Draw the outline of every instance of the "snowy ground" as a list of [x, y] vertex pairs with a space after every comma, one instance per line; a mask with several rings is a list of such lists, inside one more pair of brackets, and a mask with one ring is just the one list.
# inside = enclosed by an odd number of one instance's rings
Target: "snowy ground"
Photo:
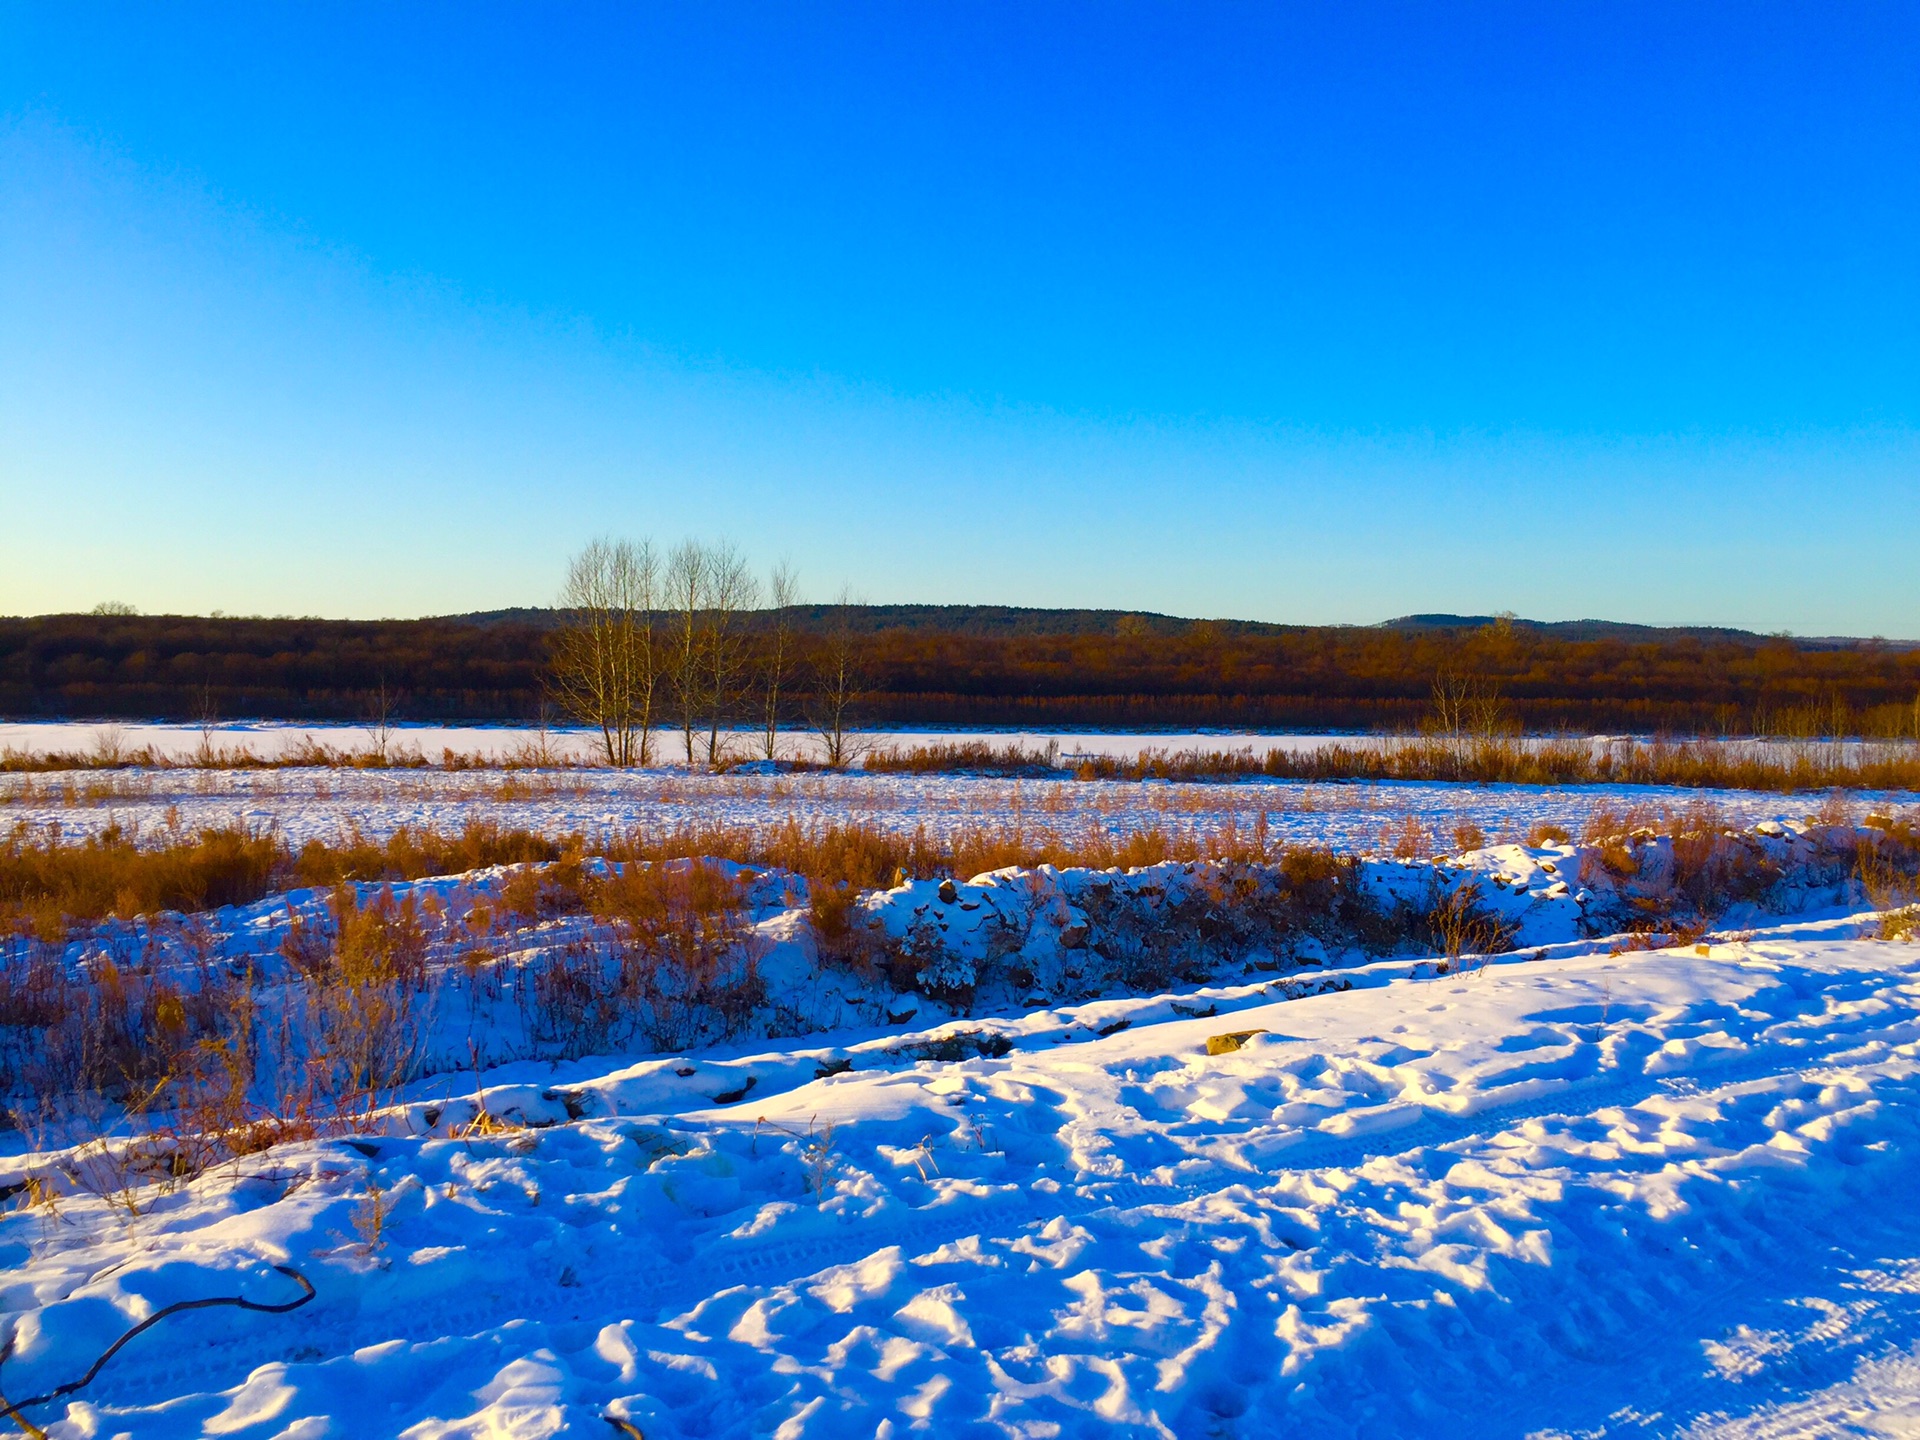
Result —
[[[154, 831], [174, 813], [188, 830], [210, 825], [274, 826], [295, 841], [336, 838], [355, 827], [381, 837], [404, 824], [456, 830], [475, 819], [551, 833], [619, 834], [636, 826], [769, 825], [791, 817], [804, 824], [855, 820], [906, 833], [923, 824], [936, 837], [962, 826], [1014, 826], [1072, 836], [1095, 827], [1118, 833], [1158, 826], [1172, 833], [1207, 834], [1231, 823], [1245, 831], [1264, 813], [1275, 842], [1331, 845], [1343, 849], [1383, 848], [1382, 832], [1415, 818], [1445, 850], [1456, 826], [1472, 822], [1489, 837], [1522, 838], [1535, 823], [1550, 821], [1577, 835], [1594, 810], [1717, 804], [1734, 823], [1803, 817], [1820, 807], [1819, 797], [1633, 786], [1470, 786], [1425, 782], [1176, 784], [1117, 781], [1019, 781], [952, 775], [703, 775], [684, 772], [359, 770], [174, 770], [0, 774], [0, 824], [59, 825], [69, 836], [89, 834], [116, 823]], [[1857, 795], [1863, 805], [1911, 804], [1902, 796]]]
[[[1898, 1435], [1920, 1421], [1920, 946], [1865, 939], [1859, 919], [1797, 919], [1681, 951], [1608, 956], [1606, 942], [1575, 941], [1462, 976], [1414, 980], [1404, 962], [1344, 973], [1357, 988], [1322, 994], [1252, 987], [1114, 1001], [988, 1023], [1012, 1044], [1002, 1057], [917, 1061], [901, 1031], [837, 1037], [850, 1069], [817, 1080], [819, 1037], [790, 1050], [505, 1069], [486, 1076], [486, 1107], [529, 1128], [452, 1138], [474, 1109], [472, 1084], [432, 1083], [382, 1139], [288, 1147], [197, 1179], [133, 1218], [83, 1197], [0, 1219], [13, 1352], [0, 1381], [17, 1398], [70, 1379], [125, 1326], [166, 1301], [240, 1292], [265, 1302], [296, 1297], [279, 1263], [309, 1276], [318, 1298], [286, 1317], [217, 1309], [179, 1315], [125, 1348], [77, 1401], [36, 1412], [51, 1436], [609, 1436], [611, 1414], [648, 1436]], [[1251, 1031], [1242, 1049], [1209, 1056], [1208, 1037]], [[372, 1234], [367, 1196], [377, 1186], [386, 1215]]]

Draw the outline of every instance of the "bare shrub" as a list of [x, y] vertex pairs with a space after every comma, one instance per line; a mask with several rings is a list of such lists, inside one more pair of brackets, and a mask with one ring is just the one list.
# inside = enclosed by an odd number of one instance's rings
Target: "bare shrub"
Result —
[[1640, 834], [1651, 835], [1657, 833], [1656, 828], [1662, 817], [1659, 811], [1648, 805], [1628, 805], [1624, 809], [1602, 804], [1589, 813], [1581, 837], [1590, 844], [1630, 838]]
[[226, 995], [238, 984], [225, 969], [200, 960], [196, 972], [172, 976], [158, 972], [149, 953], [158, 940], [150, 932], [143, 945], [123, 931], [70, 967], [63, 957], [64, 935], [53, 931], [54, 939], [25, 933], [0, 938], [0, 1090], [40, 1107], [111, 1101], [137, 1107], [148, 1103], [194, 1047], [219, 1029]]
[[168, 1118], [162, 1136], [193, 1174], [230, 1158], [263, 1152], [275, 1145], [319, 1134], [320, 1118], [315, 1113], [316, 1094], [306, 1068], [274, 1043], [280, 1037], [263, 1031], [251, 985], [236, 997], [226, 1024], [183, 1055], [155, 1109]]
[[1136, 988], [1162, 988], [1176, 980], [1202, 981], [1218, 966], [1262, 954], [1276, 958], [1293, 952], [1308, 937], [1331, 946], [1354, 945], [1370, 953], [1385, 954], [1420, 939], [1416, 916], [1382, 905], [1359, 882], [1359, 859], [1301, 846], [1283, 851], [1275, 864], [1226, 859], [1193, 869], [1186, 883], [1167, 891], [1096, 881], [1079, 898], [1092, 930], [1087, 947], [1106, 964], [1105, 979]]
[[1103, 962], [1104, 973], [1090, 977], [1089, 993], [1106, 983], [1117, 982], [1131, 989], [1150, 990], [1164, 989], [1180, 974], [1196, 969], [1204, 961], [1194, 915], [1178, 913], [1181, 906], [1160, 906], [1121, 887], [1095, 885], [1081, 896], [1080, 904], [1090, 923], [1089, 953]]
[[392, 762], [394, 734], [399, 715], [400, 697], [382, 678], [376, 688], [367, 692], [363, 705], [367, 724], [368, 746], [364, 759], [372, 767], [386, 767]]
[[838, 1162], [835, 1150], [835, 1126], [830, 1123], [816, 1130], [810, 1121], [807, 1140], [801, 1152], [801, 1164], [808, 1190], [816, 1199], [823, 1198], [832, 1181]]
[[1490, 955], [1510, 951], [1519, 930], [1518, 923], [1505, 918], [1486, 904], [1484, 891], [1478, 879], [1452, 885], [1436, 896], [1424, 918], [1432, 945], [1455, 967], [1464, 955]]
[[544, 950], [518, 972], [520, 1001], [532, 1036], [542, 1043], [555, 1046], [564, 1059], [602, 1052], [631, 1037], [635, 1025], [634, 1007], [609, 977], [607, 960], [601, 947], [581, 940]]
[[808, 884], [809, 918], [820, 962], [829, 967], [848, 970], [864, 978], [873, 979], [887, 969], [891, 955], [884, 935], [867, 920], [859, 889], [847, 879], [818, 879]]
[[[551, 770], [570, 763], [568, 754], [555, 739], [551, 731], [549, 706], [543, 701], [539, 708], [538, 723], [532, 734], [505, 749], [498, 762], [505, 769]], [[641, 712], [641, 743], [634, 747], [634, 759], [643, 765], [650, 756], [652, 708], [650, 693], [644, 707], [636, 706]], [[487, 764], [481, 757], [469, 756], [464, 768], [485, 769]], [[619, 748], [617, 743], [613, 748], [616, 755]]]
[[739, 880], [724, 867], [700, 859], [654, 863], [630, 861], [585, 889], [586, 908], [607, 927], [604, 937], [578, 939], [544, 950], [520, 971], [519, 993], [532, 1035], [572, 1056], [600, 1051], [642, 1036], [656, 1049], [684, 1048], [717, 1027], [721, 1036], [734, 1034], [766, 997], [757, 969], [759, 955]]
[[303, 1057], [315, 1100], [337, 1116], [370, 1109], [415, 1074], [423, 1055], [428, 1016], [425, 1003], [428, 926], [413, 896], [397, 902], [388, 887], [364, 905], [353, 888], [344, 884], [333, 891], [326, 920], [294, 925], [282, 952], [307, 983], [287, 992], [285, 1048]]
[[734, 1034], [765, 995], [757, 970], [758, 957], [739, 879], [724, 868], [700, 859], [659, 864], [625, 866], [597, 886], [591, 900], [594, 913], [612, 922], [618, 938], [614, 949], [620, 993], [646, 1002], [646, 1031], [657, 1048], [678, 1048], [697, 1038], [706, 1016], [717, 1017], [726, 1035]]
[[1664, 817], [1662, 827], [1671, 838], [1673, 858], [1672, 886], [1681, 903], [1675, 909], [1683, 920], [1709, 923], [1738, 902], [1758, 902], [1782, 878], [1778, 865], [1759, 847], [1734, 834], [1722, 810], [1708, 802], [1699, 801]]

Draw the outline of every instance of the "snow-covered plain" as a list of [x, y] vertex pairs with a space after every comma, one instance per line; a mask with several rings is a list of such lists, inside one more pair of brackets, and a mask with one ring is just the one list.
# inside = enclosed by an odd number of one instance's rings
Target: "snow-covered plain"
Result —
[[[1350, 851], [1392, 847], [1382, 834], [1413, 819], [1447, 849], [1455, 827], [1471, 823], [1490, 837], [1522, 838], [1537, 823], [1557, 824], [1576, 835], [1595, 811], [1718, 805], [1735, 824], [1802, 817], [1820, 808], [1820, 797], [1636, 786], [1471, 786], [1427, 782], [1313, 783], [1256, 780], [1231, 784], [1003, 779], [961, 775], [699, 774], [680, 769], [519, 771], [362, 770], [293, 768], [273, 770], [149, 770], [0, 774], [0, 824], [57, 825], [71, 837], [117, 824], [153, 833], [174, 814], [186, 829], [231, 824], [276, 828], [293, 841], [338, 838], [354, 829], [379, 838], [406, 824], [456, 830], [476, 819], [553, 834], [617, 835], [636, 828], [862, 822], [885, 830], [946, 836], [963, 827], [1014, 827], [1072, 837], [1097, 829], [1119, 834], [1154, 826], [1173, 834], [1204, 836], [1232, 825], [1244, 831], [1264, 815], [1274, 842], [1330, 845]], [[1905, 804], [1910, 796], [1860, 795], [1862, 804]]]
[[[383, 1137], [285, 1147], [196, 1179], [134, 1217], [77, 1197], [0, 1221], [13, 1352], [0, 1377], [15, 1398], [67, 1380], [132, 1321], [173, 1300], [228, 1293], [281, 1302], [299, 1293], [274, 1264], [297, 1266], [318, 1298], [284, 1317], [217, 1309], [180, 1315], [130, 1344], [79, 1398], [39, 1414], [50, 1436], [721, 1436], [1899, 1435], [1920, 1424], [1920, 945], [1864, 939], [1859, 918], [1797, 919], [1685, 950], [1619, 955], [1582, 941], [1433, 980], [1395, 964], [1349, 973], [1355, 989], [1314, 994], [1252, 988], [1113, 1001], [996, 1022], [1012, 1048], [998, 1057], [916, 1061], [900, 1032], [833, 1051], [853, 1067], [813, 1080], [821, 1045], [491, 1072], [480, 1100], [526, 1127], [456, 1139], [449, 1129], [475, 1113], [474, 1083], [428, 1086]], [[1250, 1031], [1240, 1049], [1210, 1056], [1209, 1037]], [[763, 1092], [718, 1105], [759, 1074]]]

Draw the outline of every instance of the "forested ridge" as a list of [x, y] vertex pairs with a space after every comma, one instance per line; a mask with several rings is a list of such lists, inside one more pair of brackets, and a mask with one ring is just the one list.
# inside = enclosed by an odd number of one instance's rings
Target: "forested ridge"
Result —
[[[1466, 677], [1498, 693], [1513, 718], [1530, 729], [1705, 733], [1910, 732], [1920, 689], [1920, 649], [1877, 641], [1809, 641], [1735, 633], [1427, 617], [1376, 627], [1300, 627], [1124, 614], [978, 607], [795, 607], [787, 615], [801, 633], [794, 718], [805, 720], [807, 647], [834, 620], [860, 633], [864, 720], [884, 724], [1392, 729], [1414, 726], [1428, 710], [1437, 677]], [[242, 718], [361, 719], [383, 703], [402, 720], [529, 721], [548, 699], [547, 650], [553, 612], [524, 611], [485, 616], [399, 621], [80, 615], [0, 620], [0, 713], [12, 718]], [[763, 611], [747, 618], [750, 632], [771, 624]]]

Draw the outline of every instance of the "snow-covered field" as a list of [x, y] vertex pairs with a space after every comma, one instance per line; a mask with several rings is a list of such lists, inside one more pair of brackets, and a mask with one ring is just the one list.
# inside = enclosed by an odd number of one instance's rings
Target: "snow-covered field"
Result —
[[[1112, 1001], [992, 1023], [1012, 1047], [997, 1058], [913, 1059], [913, 1035], [841, 1037], [847, 1043], [493, 1071], [479, 1099], [516, 1128], [454, 1136], [475, 1111], [475, 1082], [429, 1085], [383, 1137], [285, 1147], [202, 1176], [133, 1216], [78, 1197], [0, 1220], [12, 1345], [0, 1382], [17, 1399], [71, 1379], [124, 1328], [163, 1303], [217, 1295], [297, 1300], [288, 1264], [312, 1281], [315, 1300], [286, 1316], [211, 1309], [177, 1315], [125, 1347], [80, 1397], [36, 1412], [51, 1436], [906, 1436], [1899, 1435], [1920, 1419], [1920, 945], [1864, 939], [1858, 918], [1796, 919], [1686, 950], [1609, 956], [1605, 943], [1573, 942], [1462, 976], [1412, 980], [1405, 964], [1348, 972], [1355, 989], [1290, 997], [1254, 987]], [[1209, 1037], [1250, 1031], [1240, 1049], [1209, 1055]], [[829, 1053], [853, 1066], [811, 1079]]]
[[[1802, 817], [1820, 807], [1819, 797], [1635, 786], [1470, 786], [1425, 782], [1319, 783], [1252, 781], [1228, 785], [1114, 781], [1018, 781], [959, 775], [691, 774], [683, 770], [516, 772], [299, 768], [276, 770], [163, 770], [0, 774], [0, 824], [59, 825], [70, 837], [93, 833], [113, 823], [153, 831], [174, 814], [187, 829], [216, 825], [273, 826], [294, 841], [336, 838], [354, 828], [382, 837], [403, 824], [457, 830], [473, 819], [556, 834], [615, 835], [634, 828], [859, 821], [892, 831], [948, 834], [961, 826], [1015, 826], [1072, 836], [1096, 827], [1118, 833], [1156, 826], [1175, 833], [1205, 835], [1232, 824], [1244, 830], [1264, 814], [1274, 841], [1364, 849], [1381, 847], [1383, 830], [1418, 821], [1447, 849], [1454, 827], [1471, 822], [1491, 837], [1521, 838], [1538, 822], [1558, 824], [1577, 834], [1593, 811], [1713, 803], [1737, 823]], [[1906, 803], [1912, 797], [1863, 795], [1862, 803]]]

